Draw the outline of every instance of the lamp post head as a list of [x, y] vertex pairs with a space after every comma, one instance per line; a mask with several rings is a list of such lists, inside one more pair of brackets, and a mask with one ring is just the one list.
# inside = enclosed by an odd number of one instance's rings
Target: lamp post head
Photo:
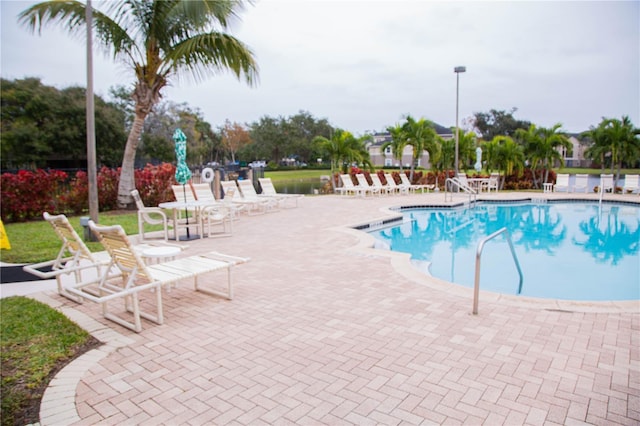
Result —
[[454, 72], [457, 73], [462, 73], [466, 72], [466, 67], [464, 66], [458, 66], [454, 68]]

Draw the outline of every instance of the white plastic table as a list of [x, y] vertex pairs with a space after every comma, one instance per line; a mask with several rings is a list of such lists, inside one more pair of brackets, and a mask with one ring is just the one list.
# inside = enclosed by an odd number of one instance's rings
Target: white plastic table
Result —
[[176, 255], [178, 255], [181, 251], [180, 247], [162, 246], [157, 246], [155, 247], [150, 247], [142, 250], [141, 255], [146, 263], [157, 263], [167, 261], [174, 260]]

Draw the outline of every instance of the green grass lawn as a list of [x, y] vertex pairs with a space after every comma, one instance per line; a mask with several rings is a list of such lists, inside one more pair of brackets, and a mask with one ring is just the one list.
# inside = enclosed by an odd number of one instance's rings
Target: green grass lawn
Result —
[[[60, 240], [49, 223], [43, 220], [28, 222], [3, 224], [12, 249], [0, 251], [0, 261], [8, 263], [35, 263], [55, 259], [62, 245]], [[137, 221], [137, 213], [105, 212], [99, 214], [99, 222], [103, 225], [109, 225], [120, 224], [128, 235], [138, 234]], [[80, 237], [84, 237], [84, 231], [80, 223], [80, 216], [67, 217]], [[87, 242], [88, 248], [92, 251], [99, 251], [104, 250], [99, 242]], [[162, 230], [161, 226], [154, 227], [147, 225], [144, 229], [153, 230]]]
[[39, 408], [42, 395], [52, 377], [65, 365], [78, 355], [100, 344], [97, 340], [62, 314], [42, 303], [25, 297], [15, 296], [0, 299], [0, 310], [2, 314], [0, 319], [1, 399], [1, 422], [2, 426], [32, 424], [39, 421]]

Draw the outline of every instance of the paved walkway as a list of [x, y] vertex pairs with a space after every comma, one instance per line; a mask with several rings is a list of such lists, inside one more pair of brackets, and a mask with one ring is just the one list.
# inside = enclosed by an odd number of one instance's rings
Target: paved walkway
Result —
[[[235, 268], [235, 297], [232, 302], [194, 292], [187, 281], [165, 294], [165, 325], [159, 326], [147, 322], [139, 335], [102, 319], [97, 306], [88, 302], [79, 306], [50, 291], [33, 295], [60, 309], [106, 344], [76, 360], [58, 374], [45, 394], [40, 411], [43, 425], [139, 425], [214, 424], [218, 425], [479, 424], [550, 424], [638, 424], [640, 420], [640, 307], [639, 303], [557, 303], [481, 294], [479, 316], [472, 315], [471, 290], [430, 279], [411, 268], [407, 256], [369, 249], [371, 239], [347, 227], [388, 217], [387, 206], [443, 202], [442, 193], [365, 199], [333, 196], [306, 197], [298, 208], [239, 219], [234, 225], [233, 237], [192, 242], [185, 255], [214, 250], [252, 258], [250, 263]], [[524, 197], [507, 193], [498, 196]]]

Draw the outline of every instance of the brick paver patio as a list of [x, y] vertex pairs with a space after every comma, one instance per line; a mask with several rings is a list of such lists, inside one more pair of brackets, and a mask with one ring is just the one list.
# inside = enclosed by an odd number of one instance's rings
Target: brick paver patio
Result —
[[101, 318], [99, 307], [91, 303], [78, 305], [51, 292], [35, 296], [58, 308], [95, 334], [106, 345], [75, 360], [55, 378], [42, 401], [41, 422], [46, 425], [150, 425], [205, 424], [230, 425], [467, 424], [471, 425], [640, 424], [640, 308], [638, 303], [567, 303], [541, 302], [481, 293], [479, 316], [472, 315], [471, 290], [428, 278], [410, 267], [406, 256], [368, 249], [368, 240], [347, 227], [389, 216], [383, 208], [396, 205], [443, 202], [442, 193], [363, 199], [333, 196], [306, 197], [297, 208], [238, 219], [232, 237], [193, 241], [184, 255], [213, 250], [252, 258], [250, 262], [234, 269], [235, 297], [232, 302], [194, 292], [189, 281], [164, 294], [165, 322], [161, 327], [145, 321], [143, 333], [133, 333]]

